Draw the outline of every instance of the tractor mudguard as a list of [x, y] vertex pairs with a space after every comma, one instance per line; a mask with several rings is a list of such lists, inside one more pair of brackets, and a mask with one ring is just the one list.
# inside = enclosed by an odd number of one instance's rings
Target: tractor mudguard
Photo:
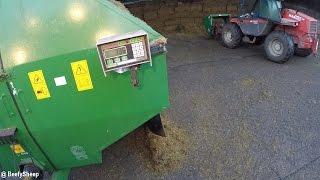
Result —
[[223, 23], [228, 23], [231, 16], [230, 14], [211, 14], [205, 17], [204, 18], [204, 22], [203, 20], [204, 26], [206, 31], [210, 37], [214, 37], [216, 34], [215, 30], [216, 28], [214, 27], [218, 27], [219, 23], [221, 26], [221, 20], [223, 20]]

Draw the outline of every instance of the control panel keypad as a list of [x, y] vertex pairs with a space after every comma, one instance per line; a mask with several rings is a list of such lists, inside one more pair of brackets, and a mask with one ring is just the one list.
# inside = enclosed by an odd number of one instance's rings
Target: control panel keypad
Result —
[[134, 32], [121, 35], [117, 35], [103, 38], [97, 41], [97, 46], [98, 50], [102, 67], [106, 77], [106, 73], [110, 71], [122, 68], [126, 68], [146, 63], [152, 63], [151, 54], [150, 52], [149, 41], [147, 33], [143, 31]]
[[133, 54], [134, 58], [138, 58], [143, 57], [145, 56], [145, 52], [144, 47], [142, 42], [137, 42], [139, 43], [135, 43], [131, 45], [132, 47]]

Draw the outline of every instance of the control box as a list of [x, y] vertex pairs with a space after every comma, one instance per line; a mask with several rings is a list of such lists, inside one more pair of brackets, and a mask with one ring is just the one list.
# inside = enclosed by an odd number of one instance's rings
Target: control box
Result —
[[100, 58], [101, 63], [105, 76], [108, 71], [115, 71], [134, 66], [141, 64], [148, 63], [152, 64], [150, 48], [148, 34], [144, 31], [140, 30], [140, 31], [119, 35], [106, 37], [101, 39], [97, 41], [97, 47]]

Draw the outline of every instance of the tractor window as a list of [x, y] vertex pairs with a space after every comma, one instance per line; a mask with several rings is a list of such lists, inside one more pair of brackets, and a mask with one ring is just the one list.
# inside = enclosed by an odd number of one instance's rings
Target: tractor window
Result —
[[256, 4], [258, 4], [260, 0], [244, 0], [246, 1], [242, 1], [241, 6], [241, 13], [240, 11], [241, 15], [243, 15], [249, 13], [250, 13], [257, 10], [257, 6], [258, 8], [260, 7]]
[[277, 1], [277, 5], [279, 9], [282, 9], [282, 2], [281, 1]]
[[260, 17], [272, 21], [277, 22], [281, 22], [281, 1], [273, 0], [264, 0], [260, 1]]
[[256, 2], [253, 8], [253, 12], [257, 12], [257, 14], [260, 10], [260, 1], [256, 1]]

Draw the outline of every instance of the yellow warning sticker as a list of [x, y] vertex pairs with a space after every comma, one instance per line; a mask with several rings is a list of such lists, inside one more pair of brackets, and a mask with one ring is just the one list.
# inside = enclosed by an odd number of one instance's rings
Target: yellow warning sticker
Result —
[[89, 69], [87, 62], [87, 60], [80, 60], [82, 61], [73, 62], [72, 61], [71, 66], [73, 73], [74, 77], [77, 87], [78, 91], [83, 91], [93, 89], [93, 86], [90, 74]]
[[50, 93], [45, 80], [42, 70], [38, 70], [38, 71], [29, 72], [28, 75], [32, 86], [37, 99], [39, 100], [43, 99], [48, 98], [50, 97]]
[[12, 145], [10, 146], [14, 153], [17, 154], [25, 153], [25, 151], [20, 144], [14, 144], [16, 145]]

